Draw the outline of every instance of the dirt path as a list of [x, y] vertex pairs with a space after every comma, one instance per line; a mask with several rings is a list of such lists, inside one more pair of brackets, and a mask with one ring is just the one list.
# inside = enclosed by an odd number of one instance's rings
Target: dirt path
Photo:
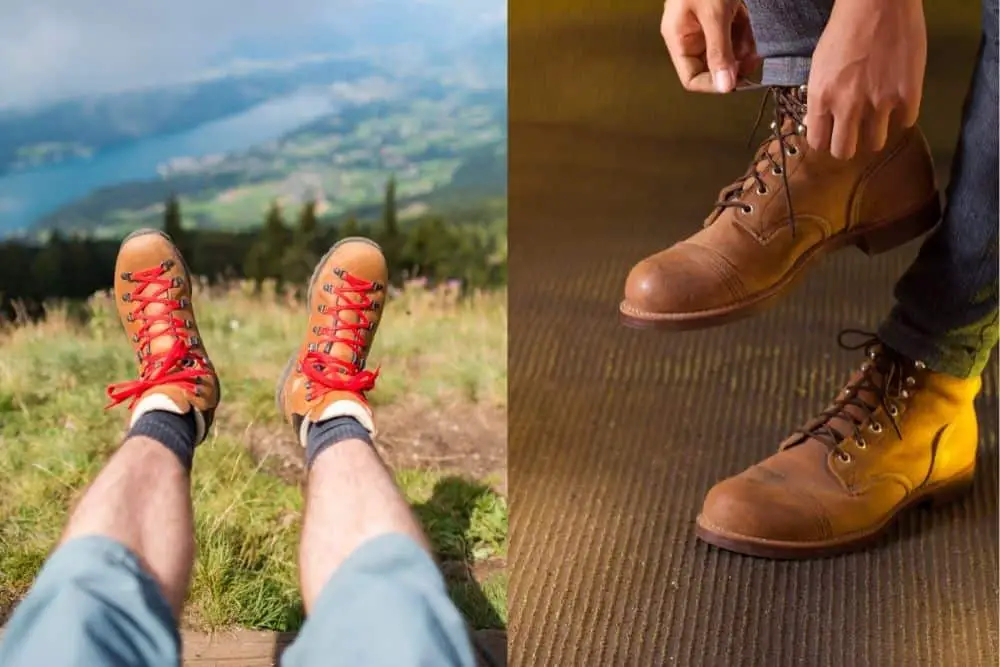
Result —
[[[454, 472], [473, 480], [489, 480], [500, 494], [506, 495], [506, 411], [498, 407], [469, 404], [458, 404], [446, 407], [434, 407], [411, 403], [378, 407], [377, 412], [379, 431], [377, 447], [389, 466], [395, 468], [418, 468]], [[257, 425], [247, 431], [248, 446], [256, 461], [264, 461], [264, 469], [291, 482], [300, 481], [303, 470], [303, 452], [283, 426]]]

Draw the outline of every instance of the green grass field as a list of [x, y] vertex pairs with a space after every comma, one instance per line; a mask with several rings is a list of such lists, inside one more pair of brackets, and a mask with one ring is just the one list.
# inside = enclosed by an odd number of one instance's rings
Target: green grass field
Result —
[[[237, 627], [294, 631], [303, 620], [295, 573], [302, 501], [298, 481], [270, 473], [269, 461], [250, 454], [249, 438], [275, 439], [297, 454], [294, 436], [276, 412], [273, 401], [274, 382], [305, 329], [300, 306], [282, 296], [254, 297], [246, 285], [215, 291], [202, 290], [194, 297], [200, 328], [223, 385], [223, 400], [213, 432], [196, 454], [193, 483], [198, 553], [184, 627], [203, 630]], [[53, 306], [45, 323], [0, 330], [0, 622], [26, 590], [59, 536], [70, 508], [118, 445], [127, 416], [124, 408], [104, 411], [106, 384], [134, 377], [133, 358], [108, 297], [92, 298], [86, 324], [73, 315], [74, 308]], [[491, 293], [460, 300], [453, 294], [410, 288], [390, 302], [372, 354], [372, 366], [382, 364], [382, 375], [371, 397], [378, 418], [380, 408], [410, 404], [446, 411], [475, 404], [506, 411], [506, 293]], [[431, 538], [455, 600], [476, 628], [503, 627], [506, 623], [507, 502], [496, 478], [475, 479], [450, 469], [396, 468], [396, 478]]]

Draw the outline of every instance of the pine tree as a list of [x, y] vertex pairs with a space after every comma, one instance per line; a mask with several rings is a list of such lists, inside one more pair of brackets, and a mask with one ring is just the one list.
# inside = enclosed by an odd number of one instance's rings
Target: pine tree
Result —
[[303, 242], [309, 247], [316, 240], [318, 229], [318, 222], [316, 214], [317, 204], [316, 200], [310, 200], [304, 204], [300, 212], [296, 232], [298, 237], [298, 241]]
[[396, 196], [396, 181], [394, 176], [389, 179], [386, 186], [382, 220], [381, 239], [383, 249], [391, 275], [395, 273], [399, 266], [401, 260], [402, 246], [402, 239], [399, 231]]
[[278, 202], [274, 201], [269, 208], [264, 224], [260, 231], [245, 260], [244, 268], [246, 275], [259, 283], [267, 279], [274, 279], [280, 285], [283, 281], [282, 271], [285, 253], [292, 240], [292, 234], [285, 224], [282, 210]]
[[182, 225], [182, 216], [179, 201], [175, 194], [171, 194], [166, 203], [165, 207], [163, 231], [176, 242], [185, 234]]
[[188, 240], [187, 232], [183, 229], [182, 214], [179, 200], [175, 194], [171, 194], [165, 205], [163, 230], [173, 241], [183, 256], [187, 256], [190, 250]]
[[386, 185], [383, 212], [383, 220], [382, 231], [386, 238], [394, 238], [399, 236], [396, 195], [396, 181], [394, 176], [389, 179]]
[[302, 287], [311, 275], [315, 264], [319, 260], [316, 249], [320, 237], [316, 215], [317, 202], [311, 201], [305, 204], [300, 212], [298, 222], [293, 237], [293, 241], [284, 252], [282, 260], [282, 276], [291, 283]]
[[362, 233], [362, 229], [360, 224], [355, 215], [352, 215], [340, 225], [338, 232], [338, 239], [360, 236]]

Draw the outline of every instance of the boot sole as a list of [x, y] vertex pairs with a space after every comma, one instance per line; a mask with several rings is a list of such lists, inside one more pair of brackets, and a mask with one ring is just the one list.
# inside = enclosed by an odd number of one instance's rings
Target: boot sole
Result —
[[894, 249], [922, 236], [934, 227], [941, 218], [941, 203], [937, 193], [933, 199], [907, 217], [864, 229], [846, 232], [835, 236], [809, 250], [800, 257], [790, 271], [771, 287], [752, 296], [748, 299], [725, 307], [689, 313], [650, 313], [635, 311], [623, 300], [619, 307], [620, 322], [628, 328], [670, 330], [679, 331], [703, 329], [722, 325], [754, 315], [772, 307], [804, 278], [807, 269], [828, 254], [853, 245], [869, 256], [877, 255]]
[[[347, 237], [336, 242], [317, 263], [310, 278], [307, 293], [307, 304], [311, 303], [313, 288], [321, 272], [322, 268], [337, 249], [348, 242], [364, 242], [382, 252], [382, 248], [375, 242], [370, 239], [362, 237]], [[285, 415], [284, 398], [284, 389], [288, 378], [291, 373], [299, 354], [300, 348], [293, 352], [279, 378], [275, 392], [275, 402], [279, 414]], [[285, 420], [290, 421], [287, 416]]]
[[793, 560], [829, 557], [863, 550], [878, 542], [891, 527], [901, 514], [922, 505], [940, 506], [959, 500], [969, 492], [973, 483], [975, 466], [953, 478], [925, 487], [902, 503], [881, 522], [868, 529], [824, 541], [796, 542], [770, 540], [732, 533], [709, 525], [700, 514], [697, 518], [695, 532], [697, 538], [706, 543], [721, 549], [749, 556], [779, 560]]

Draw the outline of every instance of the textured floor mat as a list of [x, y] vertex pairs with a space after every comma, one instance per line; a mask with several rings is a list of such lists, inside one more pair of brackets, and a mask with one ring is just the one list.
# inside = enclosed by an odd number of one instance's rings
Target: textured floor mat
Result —
[[[890, 305], [892, 285], [916, 252], [912, 246], [872, 260], [852, 249], [830, 257], [776, 310], [724, 328], [683, 334], [627, 331], [617, 324], [617, 306], [626, 272], [636, 260], [695, 231], [720, 187], [745, 169], [745, 105], [740, 101], [726, 108], [741, 111], [733, 129], [697, 125], [691, 115], [722, 113], [702, 101], [680, 103], [651, 89], [671, 85], [649, 62], [663, 63], [654, 22], [628, 20], [617, 26], [576, 23], [525, 37], [512, 8], [511, 76], [509, 485], [511, 492], [510, 664], [520, 667], [600, 667], [611, 665], [700, 667], [992, 666], [998, 664], [997, 365], [991, 364], [979, 404], [982, 421], [981, 456], [973, 494], [952, 506], [911, 512], [873, 549], [856, 555], [811, 562], [770, 562], [717, 551], [695, 540], [692, 527], [704, 495], [713, 483], [770, 454], [789, 431], [826, 404], [860, 358], [836, 347], [836, 333], [847, 326], [874, 329]], [[930, 137], [940, 152], [954, 138], [954, 123]], [[941, 86], [954, 86], [955, 75], [940, 75]]]
[[[716, 551], [693, 539], [693, 520], [710, 485], [771, 453], [788, 431], [825, 405], [860, 357], [836, 348], [836, 332], [847, 325], [874, 328], [891, 303], [890, 288], [914, 252], [908, 248], [873, 261], [852, 249], [831, 257], [780, 307], [754, 319], [719, 329], [680, 334], [628, 331], [617, 325], [616, 307], [626, 269], [650, 248], [648, 238], [671, 240], [669, 226], [642, 229], [642, 205], [656, 184], [629, 172], [625, 212], [636, 228], [609, 224], [598, 199], [559, 185], [517, 201], [518, 181], [555, 169], [562, 183], [587, 182], [588, 161], [612, 149], [636, 156], [653, 148], [627, 145], [627, 138], [541, 128], [512, 129], [511, 329], [509, 475], [511, 494], [511, 664], [521, 666], [677, 665], [682, 666], [978, 666], [998, 663], [997, 366], [992, 364], [979, 405], [982, 418], [981, 459], [973, 495], [953, 506], [909, 513], [877, 548], [857, 555], [812, 562], [768, 562]], [[564, 155], [571, 142], [582, 166], [517, 164], [518, 141], [531, 142], [549, 156]]]

